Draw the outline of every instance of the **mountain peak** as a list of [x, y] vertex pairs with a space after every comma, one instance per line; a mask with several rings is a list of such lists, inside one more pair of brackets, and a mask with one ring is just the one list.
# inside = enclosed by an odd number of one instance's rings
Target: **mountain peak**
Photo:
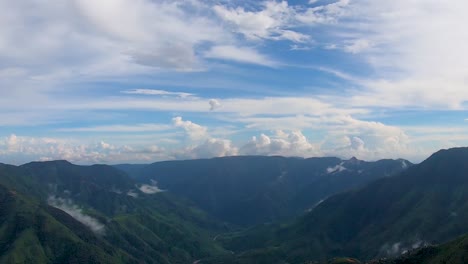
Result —
[[47, 164], [64, 165], [73, 165], [72, 163], [66, 160], [53, 160], [51, 161], [35, 161], [21, 165], [24, 166], [34, 165], [43, 164]]
[[428, 159], [438, 158], [453, 157], [468, 157], [468, 147], [456, 147], [458, 148], [442, 149], [440, 150], [431, 155]]
[[439, 167], [443, 165], [449, 168], [454, 169], [458, 167], [458, 169], [466, 166], [468, 159], [468, 147], [461, 147], [457, 148], [445, 149], [440, 150], [433, 154], [428, 158], [420, 164], [423, 165], [432, 164], [432, 167], [436, 165]]
[[344, 161], [344, 165], [345, 164], [349, 166], [351, 165], [351, 166], [355, 165], [353, 166], [359, 165], [362, 161], [353, 156], [353, 157], [348, 160]]

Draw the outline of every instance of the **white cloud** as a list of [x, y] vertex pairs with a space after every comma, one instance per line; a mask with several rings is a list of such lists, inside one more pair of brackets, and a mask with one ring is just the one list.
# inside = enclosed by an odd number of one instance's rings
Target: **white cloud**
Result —
[[189, 70], [201, 67], [194, 50], [196, 45], [207, 42], [222, 43], [229, 41], [231, 33], [227, 32], [213, 19], [196, 10], [200, 9], [209, 10], [206, 6], [197, 4], [198, 1], [186, 2], [179, 1], [121, 0], [112, 1], [106, 0], [101, 1], [77, 0], [66, 2], [55, 0], [46, 5], [38, 1], [19, 0], [13, 3], [0, 2], [0, 24], [10, 26], [0, 28], [0, 55], [2, 62], [14, 68], [34, 74], [56, 74], [64, 69], [69, 78], [82, 74], [95, 76], [100, 74], [117, 75], [150, 71], [147, 66], [162, 69]]
[[278, 40], [287, 40], [295, 42], [304, 42], [309, 40], [309, 36], [303, 34], [298, 32], [286, 29], [291, 25], [294, 12], [294, 10], [288, 6], [287, 1], [276, 2], [278, 1], [265, 1], [263, 4], [262, 9], [258, 11], [246, 11], [243, 7], [229, 8], [221, 5], [217, 5], [213, 8], [217, 15], [234, 26], [234, 30], [243, 35], [248, 39], [255, 40], [261, 39]]
[[146, 145], [139, 146], [117, 145], [108, 143], [104, 141], [87, 143], [82, 140], [76, 140], [52, 138], [29, 137], [12, 135], [0, 141], [0, 153], [3, 162], [14, 164], [21, 164], [35, 160], [45, 161], [48, 160], [58, 160], [63, 159], [80, 164], [105, 163], [145, 162], [148, 162], [156, 160], [173, 159], [165, 149], [157, 146], [146, 143]]
[[[358, 120], [363, 117], [370, 120], [383, 110], [466, 110], [468, 99], [468, 55], [464, 51], [468, 43], [468, 34], [461, 25], [468, 24], [467, 3], [462, 0], [438, 1], [375, 1], [369, 0], [309, 1], [310, 6], [291, 5], [284, 1], [268, 1], [245, 4], [221, 2], [192, 1], [106, 0], [97, 2], [88, 0], [61, 1], [53, 0], [46, 6], [39, 1], [0, 2], [0, 24], [9, 26], [0, 28], [0, 126], [32, 126], [40, 124], [54, 124], [94, 118], [103, 112], [143, 111], [180, 115], [187, 112], [206, 113], [216, 121], [231, 122], [235, 130], [267, 134], [271, 144], [291, 144], [291, 140], [268, 134], [272, 130], [299, 131], [305, 135], [311, 135], [308, 141], [324, 155], [354, 155], [370, 159], [389, 156], [420, 157], [440, 147], [455, 146], [466, 143], [466, 130], [443, 133], [434, 126], [423, 132], [407, 127], [388, 126], [382, 123]], [[87, 97], [76, 87], [90, 89], [85, 82], [113, 80], [118, 76], [124, 87], [135, 87], [130, 78], [138, 75], [141, 85], [153, 85], [154, 80], [170, 71], [187, 71], [204, 70], [218, 62], [208, 59], [220, 59], [272, 67], [287, 65], [270, 57], [268, 43], [282, 40], [293, 49], [313, 46], [331, 48], [328, 52], [344, 51], [356, 54], [352, 59], [362, 59], [372, 67], [372, 75], [366, 79], [332, 69], [320, 67], [315, 68], [351, 83], [341, 94], [334, 90], [325, 95], [315, 94], [304, 96], [282, 90], [286, 95], [277, 97], [265, 95], [266, 87], [256, 98], [234, 97], [219, 100], [199, 97], [179, 90], [133, 89], [111, 96], [107, 87]], [[22, 160], [65, 158], [86, 163], [122, 160], [149, 160], [174, 157], [187, 147], [190, 152], [203, 143], [222, 146], [216, 153], [235, 153], [229, 146], [240, 148], [244, 142], [225, 144], [225, 133], [212, 134], [215, 128], [202, 126], [177, 118], [172, 125], [154, 124], [150, 121], [133, 125], [116, 124], [60, 129], [61, 132], [106, 132], [125, 133], [150, 132], [174, 132], [174, 127], [182, 128], [190, 140], [185, 147], [178, 146], [174, 153], [159, 146], [128, 146], [115, 140], [103, 145], [98, 143], [102, 139], [86, 140], [55, 139], [51, 141], [37, 137], [12, 136], [0, 141], [0, 152], [15, 163], [21, 162], [10, 157], [28, 153]], [[230, 83], [222, 77], [214, 81], [199, 78], [210, 88], [262, 89], [255, 84]], [[160, 82], [168, 87], [185, 87], [189, 82], [170, 77]], [[265, 143], [261, 136], [253, 140], [258, 146], [251, 151], [260, 151]], [[240, 70], [222, 64], [232, 74], [239, 74]], [[172, 144], [179, 144], [177, 135], [166, 139]], [[309, 34], [316, 29], [323, 34], [314, 39]], [[415, 143], [427, 144], [419, 148]], [[285, 154], [292, 152], [285, 146]], [[431, 138], [438, 142], [429, 143]]]
[[304, 51], [309, 50], [313, 47], [307, 46], [302, 46], [295, 44], [291, 45], [290, 46], [290, 50], [295, 51]]
[[[294, 29], [301, 26], [296, 16], [306, 12], [298, 7], [288, 5], [286, 1], [266, 1], [259, 5], [258, 11], [249, 11], [239, 5], [235, 9], [229, 4], [213, 4], [202, 1], [128, 0], [104, 1], [78, 0], [66, 2], [55, 0], [46, 5], [36, 1], [19, 0], [14, 3], [0, 3], [0, 23], [11, 26], [0, 28], [0, 57], [7, 68], [0, 71], [1, 78], [25, 75], [37, 79], [56, 78], [62, 81], [66, 79], [80, 79], [84, 77], [115, 76], [152, 73], [155, 69], [189, 71], [204, 69], [203, 60], [199, 56], [206, 47], [236, 47], [245, 54], [246, 50], [232, 31], [238, 32], [250, 39], [283, 40], [298, 43], [310, 41], [310, 36]], [[257, 61], [263, 65], [271, 65], [272, 62], [256, 51]], [[335, 4], [323, 5], [323, 11], [332, 17], [336, 12], [332, 8]], [[219, 23], [220, 18], [228, 23]], [[212, 54], [217, 54], [215, 48]]]
[[343, 103], [351, 105], [363, 105], [369, 107], [385, 107], [393, 109], [409, 108], [438, 110], [447, 109], [464, 109], [468, 100], [468, 91], [466, 87], [468, 76], [468, 54], [463, 51], [468, 44], [468, 34], [461, 25], [468, 24], [468, 18], [463, 10], [468, 9], [468, 3], [462, 0], [440, 1], [428, 1], [418, 0], [409, 2], [404, 0], [384, 1], [358, 0], [350, 3], [343, 23], [339, 24], [336, 42], [338, 47], [348, 52], [357, 53], [374, 69], [376, 76], [367, 81], [358, 83], [362, 89], [352, 91], [353, 97], [349, 100], [344, 99]]
[[96, 219], [88, 215], [84, 214], [81, 208], [80, 208], [69, 199], [65, 199], [57, 197], [51, 196], [47, 199], [48, 204], [61, 210], [65, 212], [86, 226], [92, 231], [97, 234], [102, 235], [105, 233], [105, 226]]
[[134, 198], [138, 198], [138, 193], [135, 192], [135, 190], [129, 190], [127, 193], [127, 195]]
[[11, 134], [6, 140], [6, 147], [8, 151], [18, 151], [18, 139], [16, 135], [15, 134]]
[[222, 46], [214, 46], [203, 55], [207, 58], [228, 60], [242, 63], [262, 65], [263, 66], [275, 67], [278, 63], [275, 62], [266, 56], [261, 54], [255, 50], [251, 48], [245, 47], [240, 47], [229, 45]]
[[102, 34], [106, 37], [122, 41], [128, 48], [124, 50], [134, 62], [153, 67], [172, 68], [184, 70], [196, 67], [198, 62], [194, 50], [194, 46], [199, 43], [207, 41], [220, 41], [226, 37], [222, 29], [211, 20], [186, 12], [196, 9], [200, 6], [174, 1], [153, 1], [143, 0], [131, 1], [127, 0], [109, 1], [102, 1], [78, 0], [77, 4], [82, 14], [88, 18], [86, 22], [91, 26], [99, 30], [98, 34]]
[[156, 181], [152, 181], [152, 183], [151, 185], [145, 184], [143, 184], [137, 188], [142, 192], [146, 194], [154, 194], [162, 192], [164, 192], [164, 190], [159, 189]]
[[201, 144], [194, 147], [187, 148], [181, 152], [178, 156], [180, 158], [209, 158], [214, 157], [233, 156], [238, 154], [238, 149], [234, 146], [230, 140], [213, 138], [209, 138]]
[[[392, 126], [388, 126], [378, 122], [371, 122], [358, 120], [348, 116], [338, 117], [328, 125], [328, 136], [322, 142], [321, 148], [325, 155], [339, 156], [348, 158], [354, 156], [362, 159], [373, 160], [384, 158], [399, 158], [403, 157], [412, 158], [418, 156], [420, 160], [425, 154], [413, 146], [411, 138], [402, 129]], [[431, 150], [426, 150], [428, 155]]]
[[272, 155], [295, 156], [303, 157], [320, 156], [321, 154], [318, 145], [314, 145], [308, 142], [307, 138], [303, 135], [301, 131], [290, 131], [292, 132], [277, 131], [276, 135], [270, 137], [262, 133], [259, 138], [254, 136], [251, 140], [240, 149], [240, 153], [246, 155], [250, 154], [261, 155]]
[[[204, 158], [237, 155], [276, 155], [305, 157], [320, 156], [335, 156], [343, 158], [349, 158], [353, 156], [366, 160], [374, 160], [384, 158], [405, 158], [418, 162], [425, 158], [433, 152], [441, 148], [461, 146], [468, 138], [465, 127], [454, 129], [431, 127], [422, 128], [414, 127], [399, 128], [376, 122], [363, 121], [347, 116], [336, 115], [325, 118], [318, 118], [302, 119], [303, 126], [294, 130], [289, 130], [295, 122], [291, 120], [279, 118], [274, 121], [279, 130], [272, 134], [263, 133], [248, 140], [243, 139], [237, 135], [235, 143], [226, 136], [232, 136], [231, 131], [217, 131], [211, 128], [209, 133], [207, 128], [181, 118], [175, 118], [174, 122], [185, 132], [189, 140], [184, 142], [177, 139], [181, 136], [169, 140], [170, 149], [153, 144], [157, 141], [163, 142], [158, 134], [141, 137], [140, 144], [136, 144], [136, 136], [131, 135], [130, 145], [126, 145], [126, 137], [116, 137], [111, 141], [100, 141], [96, 143], [86, 143], [86, 139], [80, 139], [36, 138], [12, 135], [0, 140], [0, 154], [4, 163], [20, 164], [34, 160], [50, 160], [65, 159], [78, 164], [107, 163], [146, 163], [164, 160], [196, 158]], [[257, 117], [255, 121], [259, 124], [251, 131], [248, 127], [248, 132], [269, 130], [268, 122], [262, 122], [261, 117]], [[234, 129], [235, 133], [245, 134], [246, 130], [240, 130]], [[209, 135], [216, 133], [216, 137]], [[426, 129], [430, 134], [425, 134]]]
[[364, 39], [358, 39], [351, 41], [349, 44], [344, 47], [344, 50], [350, 53], [356, 54], [365, 51], [370, 48], [372, 47], [372, 45], [368, 40]]
[[323, 100], [312, 97], [266, 97], [264, 98], [258, 98], [254, 99], [246, 98], [237, 98], [223, 99], [223, 105], [222, 112], [228, 112], [237, 113], [242, 116], [251, 115], [262, 115], [260, 114], [269, 115], [307, 115], [311, 114], [316, 115], [323, 115], [342, 112], [351, 113], [362, 113], [367, 111], [358, 108], [352, 109], [343, 109]]
[[122, 91], [122, 93], [129, 94], [149, 95], [153, 95], [170, 96], [175, 96], [183, 98], [192, 97], [195, 95], [191, 93], [181, 92], [172, 92], [163, 90], [151, 89], [132, 89], [134, 90], [130, 90]]
[[330, 167], [326, 169], [327, 173], [330, 174], [337, 172], [341, 172], [347, 170], [347, 168], [343, 166], [343, 163], [345, 162], [341, 162], [341, 163], [333, 167]]
[[195, 141], [203, 139], [207, 137], [207, 128], [203, 126], [197, 124], [190, 121], [185, 121], [180, 117], [173, 117], [172, 121], [175, 127], [179, 127], [184, 129], [190, 139]]
[[219, 100], [215, 99], [210, 99], [209, 102], [210, 107], [210, 111], [213, 111], [221, 107], [221, 104]]
[[340, 0], [335, 2], [327, 4], [321, 5], [306, 9], [306, 12], [296, 14], [296, 19], [301, 22], [307, 24], [325, 24], [336, 23], [338, 19], [346, 14], [346, 9], [350, 3], [350, 0]]
[[163, 131], [171, 129], [171, 126], [164, 124], [137, 124], [133, 125], [111, 125], [99, 126], [89, 127], [67, 128], [62, 128], [57, 131], [70, 132], [113, 132], [117, 133], [124, 132], [148, 132]]

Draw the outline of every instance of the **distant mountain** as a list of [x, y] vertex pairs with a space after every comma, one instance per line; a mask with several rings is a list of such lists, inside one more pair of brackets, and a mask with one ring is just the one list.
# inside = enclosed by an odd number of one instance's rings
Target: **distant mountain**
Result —
[[444, 242], [468, 232], [468, 159], [468, 148], [457, 148], [437, 152], [420, 164], [413, 166], [399, 175], [378, 180], [361, 189], [347, 192], [330, 197], [307, 214], [292, 223], [279, 226], [265, 225], [245, 233], [232, 234], [218, 238], [230, 249], [238, 253], [237, 259], [227, 263], [266, 263], [264, 259], [275, 259], [274, 263], [301, 263], [308, 260], [325, 260], [335, 256], [348, 256], [366, 260], [383, 256], [397, 256], [405, 251], [429, 244]]
[[322, 200], [334, 194], [361, 186], [374, 180], [401, 172], [413, 165], [407, 160], [382, 160], [374, 162], [366, 162], [355, 159], [343, 160], [336, 158], [312, 158], [306, 159], [296, 158], [254, 156], [239, 156], [209, 159], [161, 162], [154, 163], [147, 166], [137, 165], [119, 165], [118, 168], [127, 172], [134, 178], [143, 183], [152, 184], [156, 183], [159, 188], [184, 197], [192, 201], [198, 206], [221, 220], [243, 226], [248, 226], [293, 217], [311, 209]]
[[138, 184], [122, 171], [106, 165], [78, 166], [65, 161], [35, 162], [20, 166], [0, 165], [0, 263], [191, 263], [198, 259], [219, 254], [225, 251], [213, 241], [214, 235], [225, 229], [211, 220], [201, 211], [169, 193], [162, 192], [153, 186]]

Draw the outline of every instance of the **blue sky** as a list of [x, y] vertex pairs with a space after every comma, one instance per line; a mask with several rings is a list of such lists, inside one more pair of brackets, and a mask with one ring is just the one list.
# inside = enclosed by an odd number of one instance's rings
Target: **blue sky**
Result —
[[384, 158], [405, 158], [417, 163], [438, 149], [468, 145], [468, 34], [466, 30], [468, 3], [462, 0], [439, 1], [435, 0], [331, 0], [290, 1], [158, 0], [18, 0], [0, 2], [0, 162], [18, 164], [34, 160], [66, 159], [79, 164], [102, 163], [146, 163], [162, 160], [202, 158], [233, 155], [333, 156], [374, 160]]

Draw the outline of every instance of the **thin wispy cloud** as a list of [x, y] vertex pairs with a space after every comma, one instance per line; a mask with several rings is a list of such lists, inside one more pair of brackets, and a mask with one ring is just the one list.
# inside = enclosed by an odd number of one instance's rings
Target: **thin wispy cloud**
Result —
[[86, 127], [64, 128], [58, 130], [58, 131], [67, 132], [113, 132], [117, 133], [126, 132], [152, 132], [163, 131], [171, 129], [171, 126], [164, 124], [135, 124], [131, 125], [110, 125], [102, 126]]
[[195, 96], [195, 95], [191, 93], [181, 92], [172, 92], [163, 90], [151, 89], [131, 89], [133, 90], [128, 90], [122, 91], [122, 93], [127, 94], [147, 95], [166, 96], [175, 96], [183, 98], [191, 97]]
[[273, 67], [278, 66], [278, 63], [264, 55], [251, 48], [247, 47], [225, 46], [214, 46], [208, 51], [203, 55], [207, 58], [226, 60], [230, 60], [235, 62], [251, 64], [255, 64], [263, 66]]

